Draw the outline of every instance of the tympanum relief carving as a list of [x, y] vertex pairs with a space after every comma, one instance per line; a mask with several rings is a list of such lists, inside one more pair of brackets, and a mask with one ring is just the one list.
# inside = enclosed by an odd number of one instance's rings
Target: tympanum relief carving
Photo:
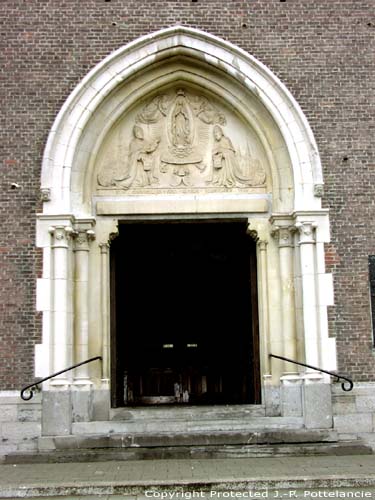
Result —
[[99, 160], [97, 180], [99, 190], [108, 190], [145, 191], [163, 189], [203, 188], [210, 191], [266, 186], [266, 173], [261, 160], [252, 154], [253, 143], [250, 137], [238, 139], [230, 128], [225, 113], [205, 96], [180, 88], [172, 92], [157, 95], [141, 108], [126, 127], [118, 127], [115, 137]]

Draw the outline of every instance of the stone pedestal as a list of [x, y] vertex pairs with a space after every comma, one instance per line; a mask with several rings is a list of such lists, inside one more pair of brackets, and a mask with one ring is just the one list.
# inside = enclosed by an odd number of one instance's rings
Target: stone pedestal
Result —
[[42, 436], [68, 435], [71, 434], [72, 426], [72, 398], [70, 390], [55, 390], [53, 391], [44, 391], [42, 398]]
[[102, 384], [102, 388], [96, 389], [93, 393], [93, 421], [109, 421], [110, 399], [110, 391], [109, 384]]
[[280, 391], [281, 395], [281, 415], [286, 417], [293, 416], [302, 416], [303, 412], [302, 395], [302, 381], [299, 375], [291, 374], [289, 375], [287, 374], [281, 377], [281, 387]]
[[263, 395], [264, 395], [263, 399], [265, 407], [265, 415], [270, 417], [275, 416], [280, 416], [281, 412], [280, 405], [280, 387], [278, 386], [271, 385], [272, 377], [271, 375], [266, 375], [263, 377], [264, 381], [264, 390]]
[[333, 417], [331, 391], [331, 385], [327, 383], [323, 383], [318, 381], [314, 381], [309, 378], [306, 378], [303, 386], [304, 423], [306, 428], [314, 429], [333, 428]]
[[71, 395], [72, 401], [72, 422], [90, 422], [93, 418], [93, 391], [92, 386], [88, 385], [84, 385], [74, 384], [72, 387], [72, 391]]

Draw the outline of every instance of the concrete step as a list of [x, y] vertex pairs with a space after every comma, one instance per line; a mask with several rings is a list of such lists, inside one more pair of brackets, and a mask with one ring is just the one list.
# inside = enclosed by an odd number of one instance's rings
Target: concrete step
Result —
[[165, 407], [161, 406], [151, 407], [136, 407], [114, 408], [110, 410], [110, 420], [128, 421], [159, 420], [217, 420], [229, 418], [232, 419], [246, 419], [250, 417], [265, 417], [265, 405], [211, 405], [209, 406], [171, 406]]
[[372, 455], [372, 449], [360, 442], [355, 441], [333, 443], [310, 443], [250, 445], [245, 444], [235, 445], [187, 446], [126, 447], [122, 448], [61, 449], [36, 453], [34, 452], [12, 453], [5, 457], [3, 463], [7, 464], [42, 463], [98, 462], [118, 461], [159, 460], [206, 459], [227, 459], [275, 457], [321, 456]]
[[72, 426], [72, 432], [74, 435], [85, 434], [99, 434], [156, 433], [212, 432], [231, 431], [251, 431], [269, 429], [298, 429], [303, 428], [303, 417], [256, 417], [250, 416], [240, 419], [231, 418], [219, 419], [202, 419], [198, 418], [194, 420], [186, 419], [172, 419], [171, 415], [170, 417], [165, 419], [121, 420], [85, 422], [75, 422]]
[[199, 432], [179, 433], [175, 434], [167, 433], [147, 433], [139, 434], [75, 435], [38, 438], [40, 451], [76, 449], [102, 449], [106, 448], [163, 447], [204, 446], [241, 445], [283, 444], [310, 443], [333, 443], [338, 441], [337, 431], [327, 430], [285, 429], [283, 430], [266, 430], [249, 432], [235, 431], [205, 433]]

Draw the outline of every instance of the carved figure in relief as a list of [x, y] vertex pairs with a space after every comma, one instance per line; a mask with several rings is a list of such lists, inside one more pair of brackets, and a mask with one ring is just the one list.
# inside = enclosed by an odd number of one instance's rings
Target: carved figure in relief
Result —
[[190, 115], [184, 92], [182, 89], [177, 92], [177, 97], [175, 102], [171, 119], [171, 131], [173, 144], [177, 149], [176, 153], [180, 150], [185, 152], [191, 145], [193, 141], [193, 127], [191, 121]]
[[236, 151], [232, 144], [231, 140], [225, 135], [222, 129], [219, 125], [215, 125], [213, 129], [215, 143], [212, 152], [212, 178], [210, 182], [214, 185], [228, 187], [256, 185], [262, 185], [265, 180], [265, 173], [258, 160], [252, 160], [249, 155], [237, 155]]
[[167, 95], [157, 95], [148, 105], [144, 106], [141, 112], [137, 117], [136, 121], [139, 123], [150, 124], [159, 122], [162, 118], [166, 116], [168, 109], [168, 103], [169, 99]]
[[154, 158], [153, 154], [159, 145], [160, 139], [153, 141], [146, 141], [144, 138], [144, 133], [142, 127], [135, 125], [133, 128], [133, 138], [129, 146], [128, 158], [126, 171], [124, 176], [114, 179], [116, 185], [118, 185], [127, 190], [130, 186], [139, 187], [149, 186], [158, 181], [155, 172]]
[[225, 114], [204, 95], [197, 95], [180, 88], [168, 93], [156, 95], [141, 108], [132, 124], [132, 136], [128, 144], [124, 144], [122, 138], [129, 135], [129, 129], [124, 127], [120, 128], [116, 140], [111, 143], [103, 157], [97, 179], [99, 186], [118, 189], [147, 188], [177, 188], [182, 186], [197, 188], [213, 187], [230, 188], [253, 186], [264, 186], [266, 179], [266, 173], [260, 160], [251, 156], [249, 141], [243, 150], [243, 134], [238, 133], [238, 141], [235, 148], [223, 128], [227, 122]]
[[170, 184], [173, 188], [183, 184], [189, 186], [189, 178], [192, 173], [192, 167], [196, 167], [199, 171], [203, 169], [202, 163], [202, 157], [197, 146], [195, 130], [196, 125], [192, 109], [183, 89], [179, 89], [167, 120], [167, 137], [169, 145], [167, 150], [161, 157], [161, 163], [160, 172], [167, 173], [170, 166], [176, 182]]
[[219, 125], [215, 125], [213, 130], [215, 143], [212, 153], [212, 167], [213, 171], [212, 180], [212, 184], [228, 187], [232, 187], [236, 186], [237, 177], [236, 173], [239, 169], [236, 156], [236, 152], [229, 138], [225, 136], [223, 130]]
[[200, 96], [195, 99], [196, 108], [195, 112], [197, 117], [205, 124], [213, 124], [226, 125], [226, 120], [224, 114], [218, 111], [209, 101], [206, 97]]

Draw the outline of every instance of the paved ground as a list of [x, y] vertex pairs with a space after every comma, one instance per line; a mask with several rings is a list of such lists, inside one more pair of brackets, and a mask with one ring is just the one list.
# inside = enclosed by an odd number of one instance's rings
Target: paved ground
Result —
[[357, 456], [297, 457], [271, 458], [184, 460], [157, 460], [116, 462], [0, 465], [0, 498], [47, 498], [51, 500], [57, 498], [89, 500], [96, 498], [116, 500], [120, 499], [138, 499], [151, 498], [163, 500], [190, 500], [194, 498], [205, 498], [214, 500], [221, 498], [349, 498], [375, 498], [375, 455]]

